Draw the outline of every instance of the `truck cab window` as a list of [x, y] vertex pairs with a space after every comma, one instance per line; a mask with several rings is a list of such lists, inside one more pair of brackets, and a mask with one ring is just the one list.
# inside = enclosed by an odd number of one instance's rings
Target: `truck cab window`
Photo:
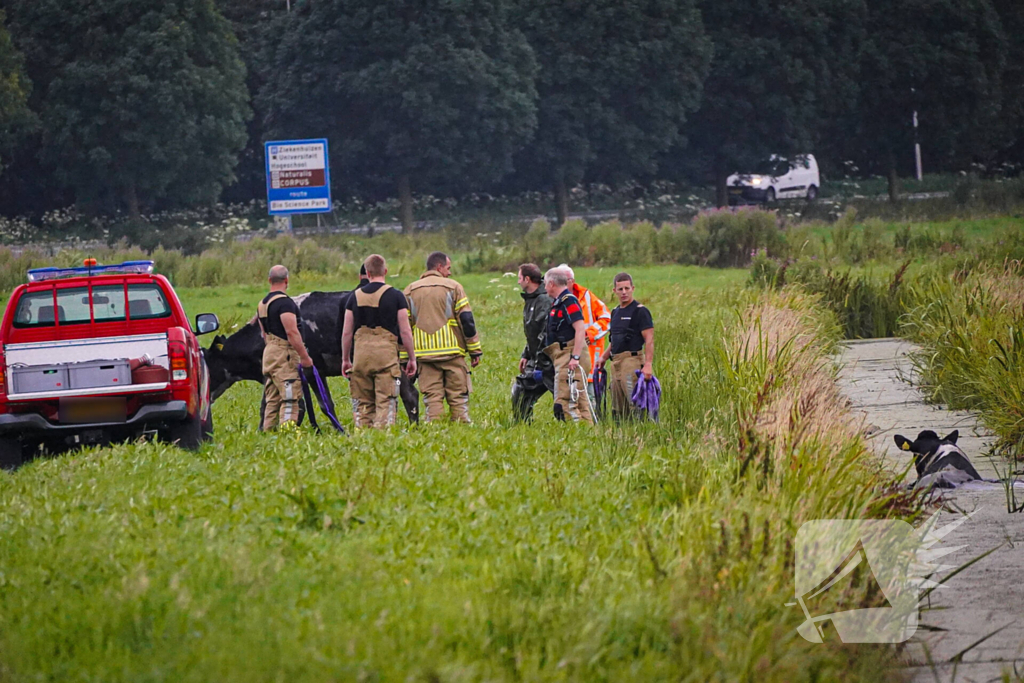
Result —
[[125, 296], [124, 286], [120, 284], [93, 287], [93, 314], [96, 322], [124, 321], [126, 317]]
[[171, 312], [164, 293], [158, 285], [150, 284], [128, 285], [128, 313], [132, 320], [159, 318], [169, 316]]
[[78, 288], [57, 289], [57, 309], [60, 325], [70, 324], [90, 323], [90, 309], [88, 288], [82, 287]]

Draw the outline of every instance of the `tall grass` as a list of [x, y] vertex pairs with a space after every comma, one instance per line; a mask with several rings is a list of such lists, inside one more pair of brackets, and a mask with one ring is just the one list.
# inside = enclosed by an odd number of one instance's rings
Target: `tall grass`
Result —
[[745, 267], [758, 249], [775, 257], [785, 254], [786, 241], [774, 214], [757, 210], [706, 212], [690, 223], [666, 224], [657, 228], [648, 221], [624, 226], [614, 221], [591, 228], [581, 221], [571, 221], [556, 231], [545, 221], [539, 221], [528, 228], [509, 224], [482, 233], [457, 224], [443, 230], [405, 235], [386, 233], [377, 236], [327, 235], [302, 239], [287, 237], [217, 244], [196, 255], [159, 247], [149, 252], [120, 243], [90, 252], [68, 249], [55, 254], [45, 250], [26, 249], [17, 256], [9, 249], [0, 248], [0, 289], [7, 290], [24, 281], [25, 269], [49, 265], [77, 265], [88, 255], [106, 263], [135, 258], [153, 258], [159, 271], [171, 278], [177, 286], [219, 286], [263, 281], [268, 268], [275, 263], [285, 263], [293, 272], [354, 278], [364, 257], [375, 252], [385, 255], [392, 273], [417, 274], [423, 270], [425, 256], [436, 249], [451, 253], [457, 271], [467, 273], [514, 271], [520, 263], [531, 261], [547, 266], [565, 262], [578, 266], [634, 266], [662, 264]]
[[[261, 435], [252, 429], [260, 392], [255, 384], [235, 386], [216, 404], [217, 440], [194, 455], [156, 444], [128, 444], [38, 462], [0, 478], [0, 674], [3, 680], [203, 681], [340, 680], [609, 680], [896, 680], [891, 650], [806, 642], [794, 631], [804, 615], [784, 605], [793, 598], [793, 538], [806, 519], [891, 516], [911, 510], [880, 493], [883, 483], [835, 390], [826, 358], [838, 336], [836, 321], [811, 296], [681, 287], [678, 269], [636, 269], [639, 296], [654, 313], [665, 405], [662, 424], [588, 428], [554, 422], [543, 399], [534, 426], [512, 425], [507, 388], [521, 347], [517, 292], [510, 280], [464, 277], [488, 354], [474, 375], [473, 426], [435, 425], [339, 438], [300, 430]], [[238, 304], [226, 289], [213, 310], [227, 314]], [[344, 405], [345, 384], [331, 380], [338, 405]], [[583, 270], [584, 283], [602, 274]]]
[[923, 387], [933, 401], [949, 404], [951, 408], [979, 411], [982, 422], [998, 436], [997, 448], [1018, 458], [1024, 455], [1024, 275], [1020, 262], [1010, 262], [998, 267], [992, 266], [954, 273], [951, 277], [936, 276], [925, 279], [917, 285], [917, 298], [921, 303], [908, 312], [905, 319], [905, 333], [923, 348], [914, 358]]
[[821, 303], [834, 313], [841, 326], [843, 337], [849, 339], [877, 338], [895, 336], [900, 333], [901, 317], [917, 300], [917, 291], [906, 286], [906, 275], [910, 262], [906, 261], [887, 277], [852, 270], [838, 271], [814, 262], [779, 263], [759, 257], [752, 266], [749, 284], [756, 287], [781, 288], [788, 284], [797, 286], [804, 291], [819, 295]]
[[0, 247], [0, 290], [7, 290], [24, 281], [24, 271], [30, 267], [79, 264], [89, 255], [105, 262], [148, 257], [178, 286], [220, 286], [262, 281], [269, 266], [279, 262], [288, 265], [293, 272], [328, 277], [354, 278], [365, 255], [376, 252], [387, 256], [392, 273], [415, 274], [422, 270], [425, 254], [438, 249], [450, 253], [459, 273], [506, 272], [529, 260], [545, 266], [566, 262], [576, 266], [640, 266], [661, 264], [742, 267], [767, 259], [780, 264], [814, 260], [833, 269], [877, 264], [892, 268], [909, 259], [917, 262], [937, 260], [974, 264], [1024, 258], [1024, 231], [1019, 218], [931, 223], [884, 222], [878, 219], [858, 220], [857, 211], [848, 211], [834, 223], [792, 222], [784, 215], [756, 209], [701, 212], [690, 222], [655, 225], [649, 222], [622, 224], [614, 220], [591, 227], [580, 221], [570, 221], [558, 231], [542, 219], [531, 225], [493, 224], [483, 228], [457, 223], [437, 231], [403, 235], [388, 233], [373, 236], [325, 234], [301, 239], [291, 237], [215, 243], [198, 253], [160, 247], [146, 251], [122, 241], [87, 253], [81, 249], [26, 248], [16, 252]]

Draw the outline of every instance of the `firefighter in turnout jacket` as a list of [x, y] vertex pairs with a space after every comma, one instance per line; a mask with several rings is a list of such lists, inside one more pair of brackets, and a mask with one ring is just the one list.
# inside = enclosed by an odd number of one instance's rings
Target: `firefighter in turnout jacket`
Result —
[[416, 357], [405, 297], [401, 292], [386, 284], [387, 267], [384, 258], [376, 254], [368, 257], [364, 263], [369, 282], [355, 290], [349, 300], [345, 314], [342, 336], [342, 374], [350, 379], [350, 391], [357, 402], [356, 427], [387, 428], [395, 423], [400, 380], [398, 344], [400, 339], [408, 355], [407, 372], [412, 377], [416, 371]]
[[443, 252], [433, 252], [427, 259], [425, 273], [404, 290], [409, 303], [409, 318], [412, 324], [416, 356], [420, 360], [419, 387], [426, 404], [426, 421], [431, 422], [442, 418], [446, 399], [453, 421], [469, 423], [469, 395], [472, 390], [470, 372], [464, 357], [469, 354], [473, 368], [478, 365], [483, 352], [468, 298], [462, 286], [451, 278], [451, 261]]
[[265, 407], [262, 429], [267, 432], [286, 422], [297, 422], [299, 417], [299, 402], [302, 392], [299, 368], [312, 368], [313, 364], [302, 340], [298, 307], [286, 292], [288, 285], [288, 269], [282, 265], [275, 265], [269, 270], [270, 291], [257, 306], [257, 318], [265, 343], [262, 359]]
[[555, 373], [555, 414], [557, 418], [586, 422], [592, 424], [597, 420], [588, 394], [586, 378], [591, 372], [590, 356], [586, 352], [586, 328], [580, 304], [568, 287], [569, 278], [562, 268], [554, 268], [547, 272], [544, 279], [546, 292], [554, 300], [549, 314], [545, 352], [553, 361]]

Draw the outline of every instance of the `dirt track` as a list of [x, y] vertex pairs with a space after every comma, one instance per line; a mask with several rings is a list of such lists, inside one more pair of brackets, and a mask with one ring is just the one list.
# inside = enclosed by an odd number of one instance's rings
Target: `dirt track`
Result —
[[[910, 668], [913, 681], [999, 681], [1006, 672], [1012, 681], [1024, 675], [1024, 514], [1007, 514], [1005, 490], [998, 484], [973, 484], [966, 488], [944, 494], [951, 506], [975, 515], [942, 541], [945, 547], [964, 547], [943, 559], [943, 564], [958, 566], [999, 545], [1000, 549], [953, 578], [931, 595], [931, 608], [922, 613], [922, 624], [947, 629], [943, 632], [919, 629], [907, 650], [921, 666]], [[991, 440], [980, 430], [973, 415], [945, 410], [926, 404], [916, 388], [901, 378], [914, 379], [907, 355], [914, 347], [901, 339], [882, 339], [849, 343], [844, 354], [840, 384], [856, 409], [865, 415], [865, 427], [877, 429], [870, 438], [887, 466], [901, 472], [911, 464], [910, 456], [894, 446], [893, 435], [899, 433], [914, 439], [920, 430], [931, 429], [942, 436], [956, 428], [960, 433], [959, 443], [984, 478], [998, 478], [994, 465], [982, 456]], [[1006, 628], [965, 653], [958, 665], [949, 660], [1002, 626]], [[961, 517], [958, 513], [943, 512], [938, 522], [940, 527]], [[1024, 498], [1024, 488], [1017, 486], [1018, 499]], [[928, 667], [926, 650], [935, 665]], [[912, 466], [907, 480], [913, 480]]]

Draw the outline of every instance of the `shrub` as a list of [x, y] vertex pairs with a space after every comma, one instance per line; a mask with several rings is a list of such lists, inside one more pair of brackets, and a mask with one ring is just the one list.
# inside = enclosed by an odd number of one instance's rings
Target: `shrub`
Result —
[[598, 224], [592, 229], [590, 237], [592, 258], [595, 262], [605, 265], [620, 263], [625, 263], [629, 255], [629, 249], [627, 249], [628, 239], [621, 224], [617, 221]]
[[785, 240], [777, 224], [775, 214], [757, 209], [743, 209], [738, 211], [720, 210], [705, 212], [699, 215], [694, 222], [694, 227], [705, 232], [707, 236], [707, 264], [724, 267], [742, 267], [748, 265], [753, 257], [759, 249], [765, 249], [770, 256], [780, 256], [785, 248]]
[[[645, 221], [633, 225], [626, 231], [622, 233], [623, 241], [627, 248], [623, 249], [617, 259], [628, 265], [650, 265], [660, 260], [657, 250], [657, 231], [652, 223]], [[614, 264], [617, 260], [611, 260], [608, 264]]]
[[684, 265], [707, 265], [707, 248], [709, 235], [703, 226], [682, 224], [675, 225], [663, 225], [656, 238], [657, 255], [662, 262], [672, 262]]
[[528, 262], [532, 262], [540, 264], [544, 262], [546, 256], [544, 250], [546, 241], [549, 237], [551, 230], [550, 224], [545, 219], [540, 219], [533, 222], [523, 238], [523, 248], [524, 250], [523, 261]]
[[590, 235], [585, 223], [581, 220], [572, 220], [567, 222], [548, 239], [546, 251], [546, 260], [559, 261], [575, 264], [584, 264], [589, 251]]

